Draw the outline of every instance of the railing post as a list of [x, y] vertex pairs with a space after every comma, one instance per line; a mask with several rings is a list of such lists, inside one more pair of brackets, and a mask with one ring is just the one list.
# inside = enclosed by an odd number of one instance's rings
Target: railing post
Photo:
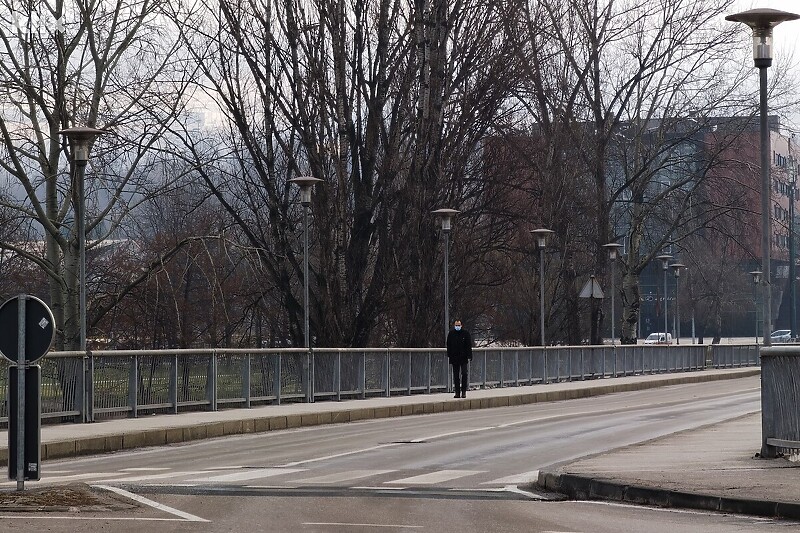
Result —
[[542, 379], [542, 383], [544, 384], [548, 383], [547, 370], [547, 351], [546, 347], [543, 347], [542, 349], [541, 347], [543, 366]]
[[411, 396], [412, 390], [412, 372], [413, 356], [413, 352], [407, 352], [408, 362], [407, 369], [408, 367], [407, 376], [407, 395]]
[[784, 347], [759, 347], [761, 366], [761, 402], [762, 444], [760, 454], [762, 458], [776, 458], [779, 447], [800, 448], [800, 415], [797, 410], [797, 405], [800, 400], [800, 393], [796, 385], [796, 378], [800, 364], [800, 349], [792, 346]]
[[360, 395], [362, 399], [366, 397], [366, 353], [362, 351], [361, 358], [361, 364], [359, 370], [359, 374], [361, 394]]
[[130, 370], [129, 370], [128, 399], [131, 417], [136, 418], [138, 417], [138, 355], [132, 355], [132, 364]]
[[85, 370], [86, 396], [87, 419], [90, 423], [95, 421], [94, 416], [94, 357], [90, 352], [86, 361], [87, 367]]
[[515, 377], [515, 386], [518, 387], [520, 386], [519, 371], [519, 350], [515, 350], [514, 353], [514, 363], [515, 367], [514, 371]]
[[251, 354], [247, 353], [243, 361], [243, 374], [242, 387], [244, 395], [245, 401], [245, 407], [250, 409], [251, 405]]
[[341, 401], [341, 349], [338, 349], [336, 355], [335, 379], [336, 383], [336, 395], [337, 401]]
[[217, 411], [217, 373], [218, 365], [216, 350], [212, 350], [211, 357], [209, 363], [209, 369], [206, 386], [206, 398], [209, 405], [209, 409], [212, 411]]
[[313, 349], [309, 347], [306, 355], [307, 359], [306, 391], [305, 391], [307, 403], [313, 403], [315, 394], [315, 367], [314, 363], [315, 355]]
[[483, 383], [482, 388], [486, 390], [487, 382], [487, 376], [488, 354], [488, 350], [484, 349], [483, 352], [483, 356], [484, 362], [483, 360], [482, 379]]
[[528, 385], [532, 385], [533, 383], [533, 351], [530, 349], [527, 350], [528, 354], [529, 363], [528, 368], [529, 372], [528, 373]]
[[444, 372], [445, 380], [444, 379], [445, 392], [452, 392], [452, 372], [450, 372], [450, 368], [449, 361], [446, 355], [443, 359], [443, 368]]
[[499, 352], [500, 366], [500, 371], [499, 386], [500, 388], [504, 388], [505, 384], [503, 383], [505, 382], [504, 377], [504, 361], [503, 352], [501, 351]]
[[276, 366], [273, 373], [273, 385], [275, 400], [275, 405], [280, 405], [281, 401], [282, 385], [282, 355], [280, 351], [275, 354], [276, 358]]
[[427, 386], [426, 391], [429, 395], [431, 392], [432, 368], [432, 355], [429, 350], [426, 355], [427, 365]]
[[172, 406], [172, 413], [177, 415], [178, 411], [178, 367], [179, 369], [178, 355], [174, 354], [171, 361], [171, 368], [169, 386], [169, 395]]
[[385, 393], [385, 397], [390, 397], [391, 383], [391, 360], [389, 348], [386, 348], [386, 365], [385, 378], [386, 382]]

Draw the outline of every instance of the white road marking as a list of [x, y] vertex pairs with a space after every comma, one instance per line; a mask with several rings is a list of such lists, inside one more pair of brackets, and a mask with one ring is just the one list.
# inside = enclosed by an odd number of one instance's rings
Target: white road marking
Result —
[[[500, 424], [444, 433], [419, 438], [410, 440], [411, 443], [422, 443], [428, 441], [459, 435], [481, 432], [496, 429], [500, 429], [527, 424], [546, 421], [554, 419], [563, 419], [565, 415], [561, 414], [555, 414], [557, 415], [542, 416]], [[596, 411], [583, 411], [568, 415], [569, 417], [596, 414]]]
[[129, 468], [124, 468], [120, 471], [138, 472], [161, 471], [166, 471], [171, 469], [167, 467], [133, 467]]
[[385, 482], [387, 484], [414, 484], [427, 485], [439, 483], [475, 474], [483, 473], [486, 471], [454, 470], [442, 470], [416, 476]]
[[622, 503], [603, 501], [577, 500], [573, 500], [572, 503], [591, 504], [618, 507], [634, 509], [641, 511], [646, 510], [657, 512], [673, 513], [678, 514], [705, 515], [713, 514], [716, 515], [745, 516], [750, 520], [764, 522], [774, 522], [781, 519], [774, 518], [762, 517], [752, 515], [736, 515], [736, 513], [714, 511], [710, 510], [705, 511], [701, 510], [696, 510], [672, 508], [667, 508], [644, 506], [633, 504]]
[[163, 518], [141, 517], [100, 517], [78, 516], [61, 516], [48, 514], [47, 516], [32, 516], [27, 513], [16, 515], [0, 515], [0, 519], [5, 520], [22, 519], [20, 520], [37, 519], [45, 519], [50, 520], [54, 519], [65, 520], [92, 520], [115, 521], [145, 521], [168, 522], [185, 522], [185, 519], [177, 518]]
[[538, 479], [539, 469], [527, 472], [513, 475], [480, 483], [483, 485], [506, 485], [523, 483], [532, 481]]
[[191, 482], [236, 482], [287, 474], [304, 471], [306, 469], [284, 468], [265, 468], [261, 469], [250, 469], [238, 472], [192, 479]]
[[376, 490], [381, 491], [388, 490], [401, 491], [406, 489], [406, 487], [384, 487], [364, 486], [355, 486], [350, 489], [361, 490]]
[[508, 485], [503, 488], [504, 491], [525, 496], [532, 499], [541, 500], [550, 500], [553, 498], [549, 498], [541, 494], [532, 491], [524, 490], [519, 488], [515, 485]]
[[203, 522], [208, 523], [210, 521], [197, 516], [159, 503], [117, 487], [102, 485], [93, 485], [94, 487], [106, 490], [112, 492], [140, 503], [176, 516], [182, 518], [186, 521], [195, 522]]
[[316, 462], [342, 457], [358, 454], [397, 445], [399, 443], [389, 443], [385, 444], [382, 444], [367, 448], [325, 456], [318, 457], [316, 458], [292, 462], [276, 466], [279, 468], [299, 466], [304, 464]]
[[311, 484], [327, 484], [344, 482], [352, 480], [361, 479], [366, 477], [375, 476], [395, 472], [395, 470], [350, 470], [352, 471], [341, 472], [325, 475], [293, 481], [294, 483]]
[[317, 526], [327, 526], [350, 527], [364, 527], [387, 528], [421, 528], [424, 526], [411, 525], [389, 524], [380, 524], [358, 523], [343, 523], [321, 522], [306, 522], [302, 525]]
[[174, 471], [165, 473], [144, 475], [131, 477], [114, 477], [102, 479], [98, 479], [96, 483], [112, 483], [123, 482], [121, 483], [144, 481], [151, 480], [175, 478], [180, 478], [188, 476], [199, 475], [211, 473], [209, 470], [203, 470], [199, 471]]
[[[89, 473], [61, 476], [43, 476], [37, 483], [41, 484], [66, 482], [73, 481], [82, 480], [99, 477], [119, 476], [119, 472], [102, 472], [98, 473]], [[0, 486], [4, 486], [17, 483], [15, 481], [13, 482], [3, 482]]]

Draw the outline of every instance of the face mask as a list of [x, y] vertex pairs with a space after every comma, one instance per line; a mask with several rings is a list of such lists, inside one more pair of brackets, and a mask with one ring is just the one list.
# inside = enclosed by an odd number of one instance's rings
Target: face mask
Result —
[[460, 331], [461, 330], [461, 326], [455, 326], [455, 328], [453, 328], [457, 331]]

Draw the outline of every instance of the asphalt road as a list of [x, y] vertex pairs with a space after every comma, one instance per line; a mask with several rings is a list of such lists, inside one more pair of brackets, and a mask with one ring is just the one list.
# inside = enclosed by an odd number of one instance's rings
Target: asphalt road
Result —
[[140, 500], [140, 507], [133, 511], [21, 517], [0, 515], [0, 530], [14, 531], [72, 531], [139, 531], [153, 522], [162, 531], [349, 531], [494, 531], [610, 531], [791, 531], [798, 523], [705, 513], [650, 509], [594, 503], [547, 501], [548, 496], [525, 488], [525, 483], [534, 480], [542, 467], [759, 411], [759, 377], [669, 387], [569, 401], [484, 410], [443, 413], [247, 435], [102, 456], [44, 463], [42, 484], [82, 482]]

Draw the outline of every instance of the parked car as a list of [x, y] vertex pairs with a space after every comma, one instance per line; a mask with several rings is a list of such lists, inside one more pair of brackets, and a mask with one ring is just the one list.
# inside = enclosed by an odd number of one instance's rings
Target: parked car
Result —
[[777, 330], [771, 333], [770, 338], [772, 343], [786, 343], [790, 342], [791, 338], [791, 330]]
[[663, 333], [652, 333], [645, 339], [644, 344], [672, 344], [673, 339], [670, 333], [665, 334]]

